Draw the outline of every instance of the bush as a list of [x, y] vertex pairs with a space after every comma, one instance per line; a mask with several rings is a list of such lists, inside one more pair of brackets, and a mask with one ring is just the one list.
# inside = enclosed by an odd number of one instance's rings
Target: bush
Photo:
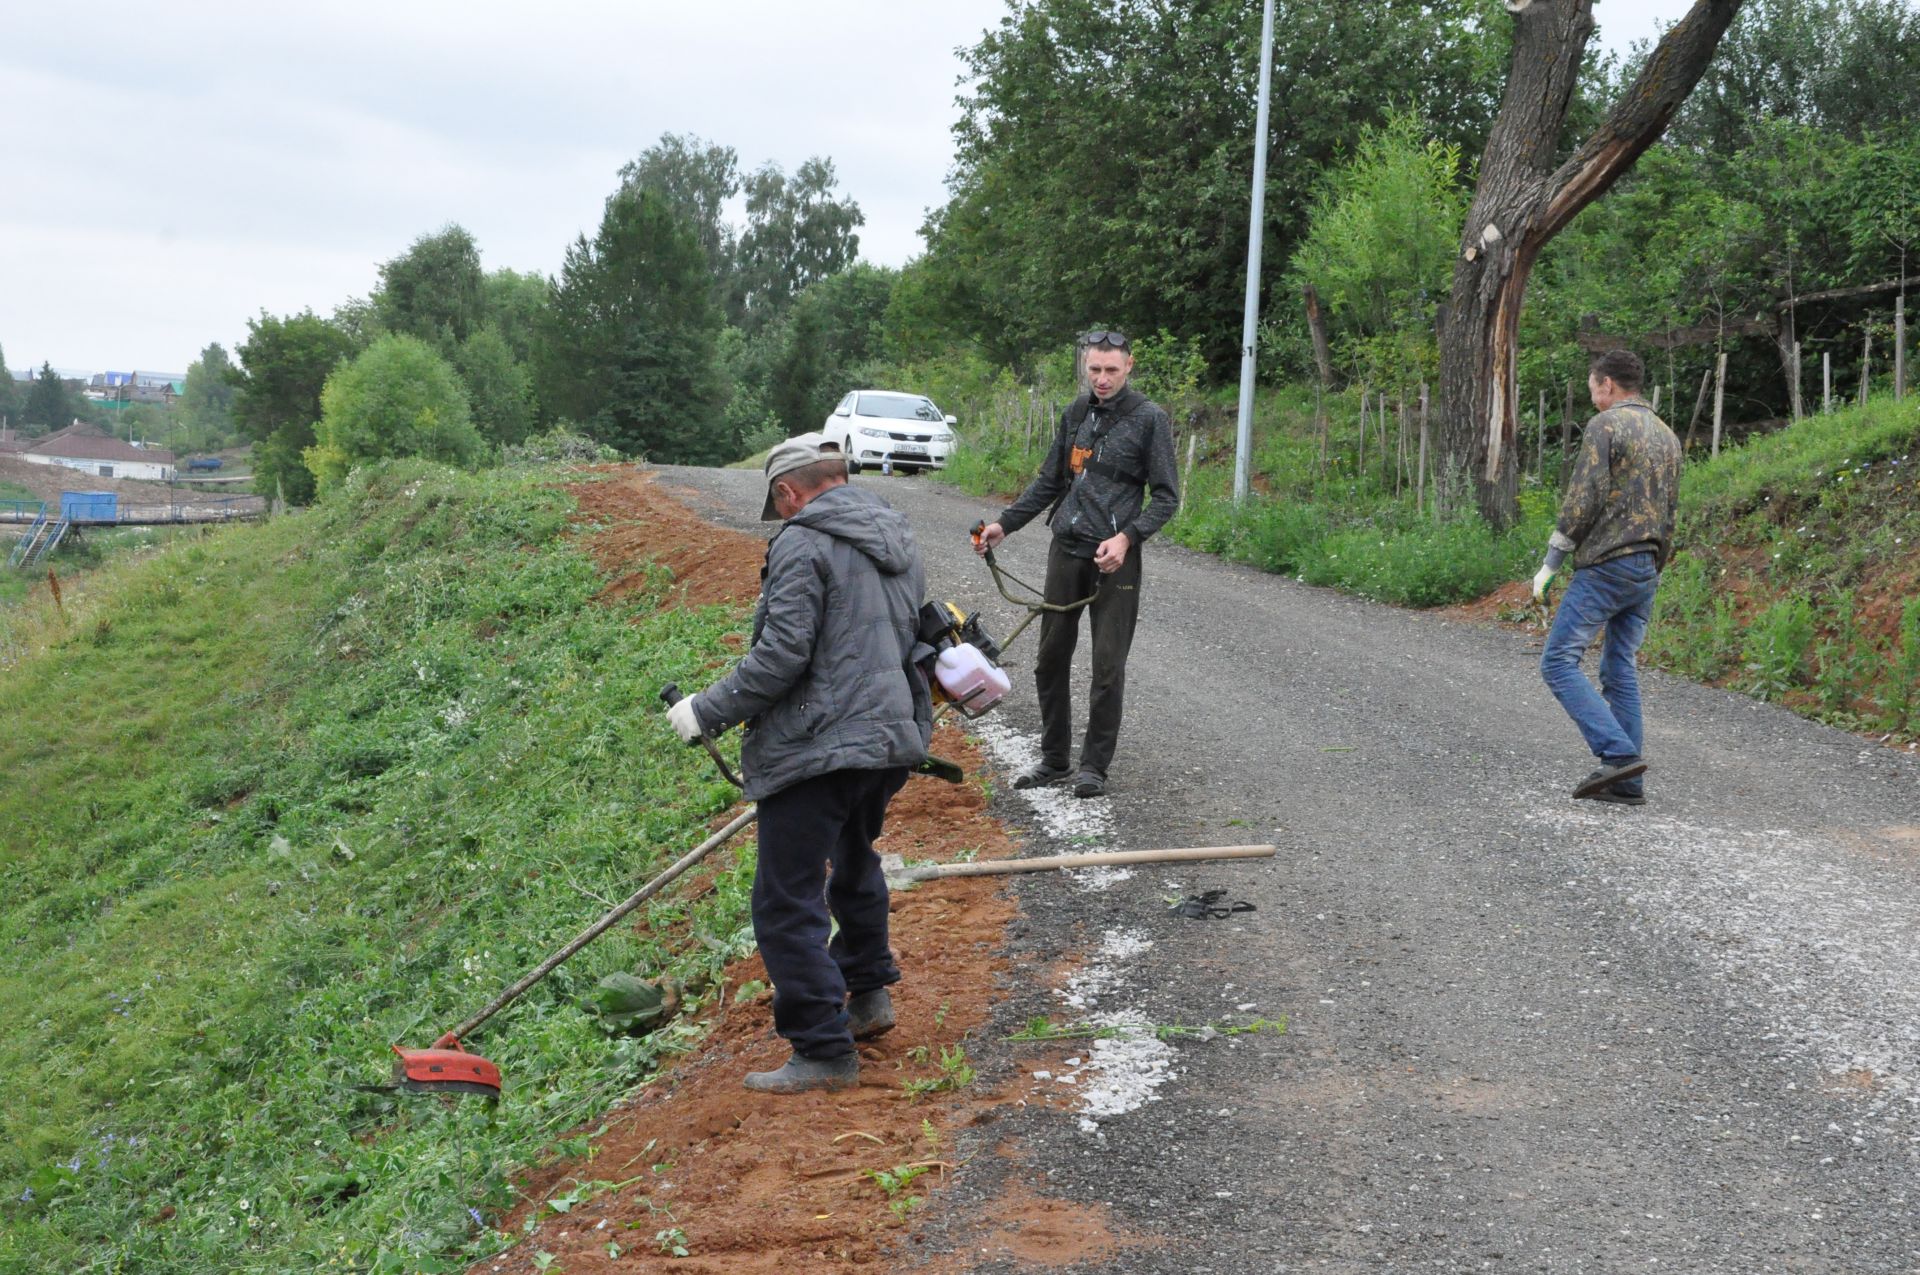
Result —
[[1778, 700], [1791, 690], [1803, 684], [1806, 662], [1815, 634], [1812, 608], [1806, 596], [1794, 595], [1776, 602], [1759, 615], [1749, 629], [1743, 652], [1752, 693], [1764, 700]]

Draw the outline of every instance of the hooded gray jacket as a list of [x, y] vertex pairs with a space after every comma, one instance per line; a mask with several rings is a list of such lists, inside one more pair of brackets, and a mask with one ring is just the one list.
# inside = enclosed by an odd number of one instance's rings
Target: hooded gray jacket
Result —
[[712, 736], [743, 722], [748, 726], [741, 755], [747, 797], [756, 801], [801, 781], [839, 770], [915, 766], [927, 757], [932, 731], [932, 706], [926, 681], [911, 659], [925, 586], [924, 570], [909, 521], [868, 490], [845, 484], [818, 494], [777, 532], [769, 546], [748, 654], [726, 677], [697, 696], [694, 707], [702, 729]]

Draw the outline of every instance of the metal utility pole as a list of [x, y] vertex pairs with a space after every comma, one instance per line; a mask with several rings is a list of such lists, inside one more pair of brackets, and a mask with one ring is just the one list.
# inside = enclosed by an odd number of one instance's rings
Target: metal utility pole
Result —
[[1238, 409], [1234, 490], [1235, 502], [1244, 501], [1249, 491], [1252, 417], [1254, 404], [1259, 289], [1264, 225], [1264, 200], [1269, 129], [1269, 108], [1274, 20], [1274, 0], [1265, 0], [1263, 11], [1259, 89], [1254, 156], [1245, 307], [1243, 319], [1241, 378]]

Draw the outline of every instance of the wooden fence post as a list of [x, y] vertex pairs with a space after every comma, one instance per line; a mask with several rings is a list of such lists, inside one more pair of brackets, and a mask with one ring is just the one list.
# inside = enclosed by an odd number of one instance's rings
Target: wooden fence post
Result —
[[1571, 466], [1573, 399], [1573, 383], [1569, 379], [1565, 384], [1565, 391], [1561, 432], [1561, 449], [1560, 486], [1564, 489], [1569, 478]]
[[1420, 387], [1419, 412], [1419, 447], [1416, 486], [1416, 514], [1424, 512], [1424, 495], [1428, 462], [1429, 440], [1429, 387], [1424, 381]]
[[1719, 453], [1722, 434], [1725, 380], [1727, 356], [1723, 350], [1718, 356], [1716, 365], [1713, 420], [1710, 455], [1717, 457]]
[[1791, 354], [1793, 365], [1793, 375], [1791, 385], [1791, 413], [1793, 421], [1798, 422], [1803, 416], [1801, 371], [1802, 353], [1801, 343], [1797, 340], [1792, 343]]
[[1360, 408], [1360, 429], [1359, 454], [1355, 472], [1356, 479], [1364, 476], [1365, 468], [1365, 455], [1367, 435], [1370, 424], [1370, 391], [1363, 387], [1362, 402]]
[[1690, 452], [1695, 440], [1698, 425], [1703, 416], [1708, 389], [1714, 372], [1710, 367], [1703, 374], [1693, 410], [1691, 415], [1683, 448], [1683, 453]]
[[1403, 390], [1397, 397], [1396, 405], [1397, 419], [1397, 434], [1395, 476], [1395, 498], [1400, 496], [1406, 475], [1408, 443], [1407, 434], [1407, 413]]
[[1657, 384], [1653, 387], [1653, 393], [1650, 405], [1657, 416], [1660, 408], [1662, 393], [1662, 387]]
[[1324, 480], [1327, 460], [1329, 424], [1324, 402], [1325, 386], [1316, 385], [1316, 405], [1315, 414], [1318, 442], [1317, 480]]
[[1869, 395], [1870, 377], [1871, 329], [1867, 327], [1863, 339], [1863, 348], [1859, 402], [1863, 407], [1866, 403]]
[[1546, 392], [1544, 388], [1538, 393], [1537, 420], [1536, 480], [1542, 480], [1544, 475], [1544, 455], [1546, 440], [1546, 424], [1545, 420], [1546, 402]]
[[1197, 433], [1190, 433], [1189, 438], [1183, 487], [1183, 493], [1191, 492], [1192, 476], [1195, 464], [1197, 441]]
[[1906, 323], [1904, 291], [1896, 297], [1894, 328], [1894, 394], [1896, 402], [1903, 400], [1906, 386]]
[[1832, 376], [1832, 360], [1831, 351], [1822, 353], [1823, 373], [1823, 414], [1831, 414], [1833, 407]]

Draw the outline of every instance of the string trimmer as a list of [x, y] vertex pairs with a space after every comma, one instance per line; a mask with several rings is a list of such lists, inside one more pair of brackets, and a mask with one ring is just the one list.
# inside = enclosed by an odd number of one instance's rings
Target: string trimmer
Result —
[[[441, 1035], [429, 1049], [407, 1049], [391, 1046], [397, 1057], [391, 1089], [404, 1092], [475, 1093], [497, 1098], [501, 1091], [501, 1073], [494, 1063], [461, 1047], [461, 1041], [591, 942], [748, 826], [757, 818], [757, 804], [744, 811], [604, 915], [504, 991], [473, 1016]], [[738, 787], [741, 783], [710, 738], [702, 734], [701, 741], [727, 779]], [[670, 707], [682, 697], [676, 685], [669, 684], [660, 695]]]

